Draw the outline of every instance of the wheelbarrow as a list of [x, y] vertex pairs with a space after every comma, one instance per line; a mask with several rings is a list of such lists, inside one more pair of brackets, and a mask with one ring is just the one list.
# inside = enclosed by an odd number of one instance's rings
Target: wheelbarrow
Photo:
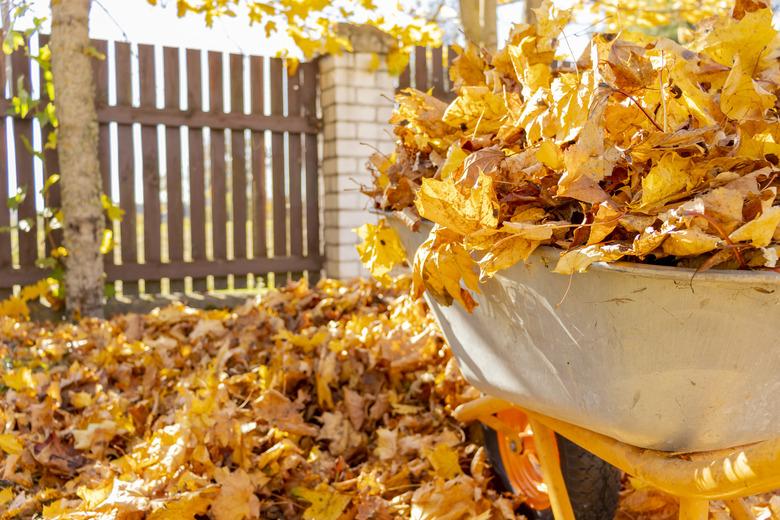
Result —
[[[506, 488], [527, 495], [541, 518], [553, 514], [557, 520], [610, 518], [616, 507], [619, 473], [614, 467], [680, 499], [680, 519], [707, 519], [710, 500], [723, 500], [736, 520], [754, 518], [740, 498], [780, 488], [780, 356], [776, 352], [780, 297], [780, 274], [754, 271], [707, 271], [629, 263], [594, 264], [587, 273], [569, 276], [552, 273], [561, 250], [542, 246], [523, 264], [515, 265], [482, 284], [474, 297], [479, 306], [470, 314], [461, 305], [443, 306], [428, 297], [428, 303], [466, 379], [486, 396], [457, 408], [455, 414], [462, 422], [479, 421], [485, 426], [487, 450]], [[389, 222], [398, 232], [408, 254], [412, 256], [432, 228], [425, 222], [416, 234], [391, 215]]]

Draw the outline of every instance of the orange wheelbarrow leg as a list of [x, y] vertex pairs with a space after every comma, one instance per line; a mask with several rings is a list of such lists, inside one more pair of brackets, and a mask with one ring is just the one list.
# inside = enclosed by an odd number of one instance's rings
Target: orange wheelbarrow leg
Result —
[[533, 431], [534, 441], [542, 471], [554, 517], [557, 520], [575, 520], [575, 518], [561, 470], [555, 437], [555, 433], [549, 428], [529, 416], [529, 423]]
[[725, 504], [726, 504], [729, 510], [731, 517], [735, 520], [755, 520], [755, 517], [742, 499], [735, 499], [725, 500]]

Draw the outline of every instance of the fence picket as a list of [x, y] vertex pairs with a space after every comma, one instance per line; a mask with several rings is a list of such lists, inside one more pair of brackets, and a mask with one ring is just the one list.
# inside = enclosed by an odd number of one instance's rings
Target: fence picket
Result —
[[431, 73], [432, 79], [431, 86], [433, 89], [433, 95], [437, 97], [444, 95], [444, 74], [443, 51], [441, 47], [436, 47], [431, 50], [431, 56], [432, 60]]
[[[320, 250], [319, 204], [318, 147], [317, 136], [313, 134], [306, 134], [304, 138], [305, 170], [306, 220], [306, 256], [319, 256]], [[302, 103], [303, 115], [308, 118], [317, 119], [317, 101], [318, 67], [316, 62], [309, 62], [302, 65], [303, 74]], [[313, 270], [307, 272], [310, 282], [316, 282], [320, 276], [319, 270]]]
[[[252, 227], [253, 257], [258, 258], [267, 257], [266, 224], [267, 219], [266, 208], [266, 168], [265, 139], [264, 132], [251, 131], [251, 158], [253, 215], [252, 220]], [[254, 115], [264, 114], [264, 58], [259, 56], [251, 56], [250, 61], [250, 76], [251, 102], [250, 113]], [[257, 284], [258, 277], [265, 282], [265, 278], [258, 274], [254, 276]]]
[[[161, 259], [161, 213], [160, 202], [161, 190], [159, 170], [158, 135], [157, 127], [150, 125], [142, 125], [141, 132], [143, 191], [143, 207], [144, 263], [159, 263]], [[154, 46], [143, 44], [138, 45], [140, 87], [140, 106], [147, 108], [154, 108], [156, 91]], [[160, 292], [160, 279], [148, 279], [144, 281], [145, 293], [150, 294], [156, 294]]]
[[427, 76], [428, 72], [427, 65], [427, 48], [423, 47], [416, 47], [414, 56], [415, 58], [415, 64], [414, 87], [419, 90], [424, 91], [428, 90], [428, 78]]
[[[243, 130], [233, 130], [231, 132], [231, 154], [232, 198], [233, 248], [233, 258], [240, 259], [247, 258], [247, 189], [245, 139]], [[243, 56], [238, 54], [230, 54], [231, 113], [244, 114], [244, 79]], [[247, 277], [236, 275], [234, 281], [234, 288], [245, 288], [247, 284]]]
[[407, 88], [411, 86], [411, 70], [410, 65], [407, 65], [405, 69], [402, 72], [399, 77], [398, 88], [399, 90]]
[[[206, 189], [204, 171], [204, 145], [203, 130], [190, 127], [188, 131], [189, 166], [189, 179], [190, 195], [189, 199], [190, 219], [190, 239], [191, 257], [193, 261], [206, 261], [206, 242], [205, 197]], [[187, 110], [193, 112], [202, 111], [201, 51], [189, 49], [187, 53]], [[201, 278], [193, 277], [192, 282], [192, 288], [196, 291], [205, 291], [207, 287], [205, 276]]]
[[[124, 212], [120, 227], [120, 244], [122, 265], [134, 264], [138, 263], [137, 240], [137, 218], [135, 186], [135, 163], [133, 130], [131, 124], [117, 124], [117, 143], [120, 207]], [[129, 43], [117, 42], [115, 46], [115, 77], [117, 106], [130, 106], [132, 102], [131, 79], [131, 49]], [[138, 283], [134, 281], [122, 281], [122, 293], [126, 295], [138, 294]]]
[[[165, 131], [166, 180], [166, 205], [167, 251], [169, 262], [178, 263], [184, 261], [184, 214], [182, 189], [182, 160], [181, 131], [179, 126], [166, 126]], [[179, 58], [178, 48], [166, 47], [163, 49], [164, 91], [164, 104], [167, 109], [180, 109]], [[170, 279], [170, 288], [171, 292], [184, 292], [184, 279]]]
[[[287, 230], [284, 146], [284, 134], [280, 132], [273, 132], [271, 138], [273, 220], [273, 256], [278, 257], [287, 255]], [[284, 68], [282, 60], [277, 58], [270, 58], [271, 114], [276, 115], [283, 115], [284, 105], [283, 78]], [[286, 284], [286, 273], [274, 273], [274, 282], [277, 287]]]
[[[227, 222], [226, 193], [225, 136], [224, 130], [212, 129], [210, 134], [211, 142], [211, 196], [213, 255], [213, 260], [227, 260]], [[210, 112], [215, 113], [224, 113], [223, 66], [223, 58], [221, 52], [208, 52], [209, 74], [209, 92]], [[214, 289], [227, 289], [227, 277], [214, 277]]]
[[[302, 173], [302, 156], [301, 134], [289, 132], [288, 137], [288, 169], [289, 191], [290, 225], [290, 256], [303, 256], [303, 217], [301, 177]], [[288, 115], [300, 116], [301, 110], [300, 87], [301, 73], [300, 66], [293, 75], [288, 75], [287, 99], [288, 103]]]

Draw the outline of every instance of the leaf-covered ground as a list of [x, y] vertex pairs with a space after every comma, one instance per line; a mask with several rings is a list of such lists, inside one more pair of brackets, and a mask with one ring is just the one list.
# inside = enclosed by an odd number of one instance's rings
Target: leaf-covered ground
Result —
[[[345, 284], [326, 280], [312, 290], [302, 284], [266, 294], [230, 311], [199, 311], [175, 305], [146, 315], [127, 314], [107, 321], [85, 320], [78, 324], [43, 325], [0, 317], [0, 359], [4, 364], [0, 385], [0, 519], [36, 517], [66, 519], [194, 519], [239, 520], [243, 518], [368, 519], [409, 518], [424, 519], [521, 518], [513, 512], [522, 499], [498, 492], [482, 446], [450, 415], [454, 407], [479, 395], [463, 378], [422, 302], [408, 298], [406, 281], [389, 290], [361, 280]], [[624, 491], [619, 519], [673, 519], [677, 508], [673, 499], [646, 489]]]

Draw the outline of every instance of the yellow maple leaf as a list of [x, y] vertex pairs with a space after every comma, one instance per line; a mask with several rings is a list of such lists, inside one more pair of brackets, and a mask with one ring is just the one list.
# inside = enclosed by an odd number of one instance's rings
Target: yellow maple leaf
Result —
[[511, 235], [496, 242], [487, 253], [478, 263], [480, 268], [480, 277], [484, 279], [492, 277], [495, 273], [525, 260], [534, 252], [541, 242], [524, 238], [518, 235]]
[[2, 375], [2, 380], [5, 385], [17, 391], [35, 391], [37, 387], [32, 370], [27, 367], [20, 367], [20, 368], [9, 370]]
[[402, 264], [406, 259], [406, 252], [395, 230], [387, 225], [385, 219], [380, 219], [376, 225], [366, 223], [355, 231], [363, 241], [357, 248], [360, 259], [375, 279], [386, 284], [390, 282], [389, 273], [397, 266]]
[[495, 195], [492, 177], [480, 173], [476, 186], [470, 190], [469, 195], [465, 195], [452, 183], [429, 178], [424, 179], [415, 202], [420, 216], [441, 225], [462, 235], [466, 235], [481, 228], [495, 228], [498, 223], [498, 203]]
[[258, 518], [260, 505], [259, 500], [254, 493], [255, 486], [250, 475], [241, 469], [231, 472], [223, 468], [215, 477], [221, 487], [218, 495], [214, 501], [211, 510], [216, 520], [242, 520], [246, 518]]
[[443, 117], [443, 121], [455, 128], [465, 128], [465, 132], [478, 135], [494, 133], [500, 128], [507, 113], [503, 94], [494, 92], [486, 86], [466, 86], [461, 89], [460, 94], [447, 108]]
[[21, 453], [24, 449], [17, 435], [11, 434], [0, 434], [0, 449], [4, 451], [5, 453], [13, 455]]
[[720, 106], [723, 113], [731, 119], [739, 121], [746, 120], [763, 121], [766, 110], [775, 105], [776, 96], [768, 92], [751, 78], [751, 69], [744, 69], [742, 61], [738, 54], [722, 88]]
[[731, 233], [729, 237], [733, 242], [742, 242], [749, 241], [756, 247], [765, 247], [769, 245], [777, 228], [780, 223], [780, 207], [776, 206], [769, 208], [756, 218], [748, 222]]
[[535, 154], [536, 158], [544, 165], [553, 170], [560, 170], [563, 166], [563, 154], [560, 148], [553, 142], [549, 140], [546, 140], [541, 142]]
[[14, 497], [14, 493], [11, 487], [7, 487], [0, 490], [0, 507], [7, 503], [11, 501]]
[[344, 510], [351, 500], [351, 497], [337, 492], [331, 488], [323, 485], [315, 489], [308, 489], [301, 487], [292, 488], [292, 495], [312, 504], [303, 512], [303, 520], [338, 520]]
[[25, 301], [17, 296], [12, 296], [0, 302], [0, 316], [5, 316], [16, 319], [29, 319], [30, 311]]
[[43, 519], [59, 519], [64, 517], [62, 516], [75, 511], [72, 508], [67, 506], [67, 501], [63, 499], [60, 499], [46, 505], [42, 509], [42, 515]]
[[664, 202], [671, 197], [683, 191], [691, 181], [689, 171], [691, 161], [674, 153], [667, 153], [656, 163], [642, 180], [642, 193], [641, 204], [642, 208], [647, 208]]
[[584, 272], [592, 264], [596, 262], [611, 262], [620, 259], [628, 253], [627, 249], [617, 244], [613, 245], [607, 245], [596, 244], [568, 251], [561, 256], [553, 272], [564, 274], [572, 274], [578, 272]]
[[45, 278], [33, 284], [23, 287], [20, 294], [20, 298], [25, 301], [35, 300], [47, 295], [51, 290], [52, 285], [57, 283], [55, 280], [49, 278]]
[[770, 46], [777, 33], [772, 24], [772, 9], [760, 9], [745, 15], [740, 21], [730, 17], [721, 17], [717, 19], [715, 27], [707, 33], [701, 44], [702, 49], [721, 65], [732, 66], [736, 56], [740, 57], [742, 62], [749, 70], [760, 69], [758, 61], [764, 56], [768, 57]]
[[446, 480], [454, 478], [463, 473], [459, 464], [458, 452], [456, 450], [444, 443], [439, 443], [432, 449], [426, 450], [425, 455], [433, 467], [436, 475]]
[[441, 180], [446, 180], [454, 178], [454, 174], [462, 166], [465, 159], [469, 154], [462, 149], [459, 142], [453, 142], [449, 149], [445, 160], [439, 168], [438, 175]]
[[211, 504], [213, 497], [202, 491], [198, 491], [180, 494], [174, 499], [166, 502], [160, 507], [152, 511], [146, 520], [193, 520], [196, 516], [205, 514]]
[[662, 245], [663, 250], [666, 254], [683, 257], [686, 256], [696, 256], [714, 250], [722, 240], [717, 237], [709, 234], [697, 229], [693, 228], [691, 229], [679, 230], [670, 232]]

